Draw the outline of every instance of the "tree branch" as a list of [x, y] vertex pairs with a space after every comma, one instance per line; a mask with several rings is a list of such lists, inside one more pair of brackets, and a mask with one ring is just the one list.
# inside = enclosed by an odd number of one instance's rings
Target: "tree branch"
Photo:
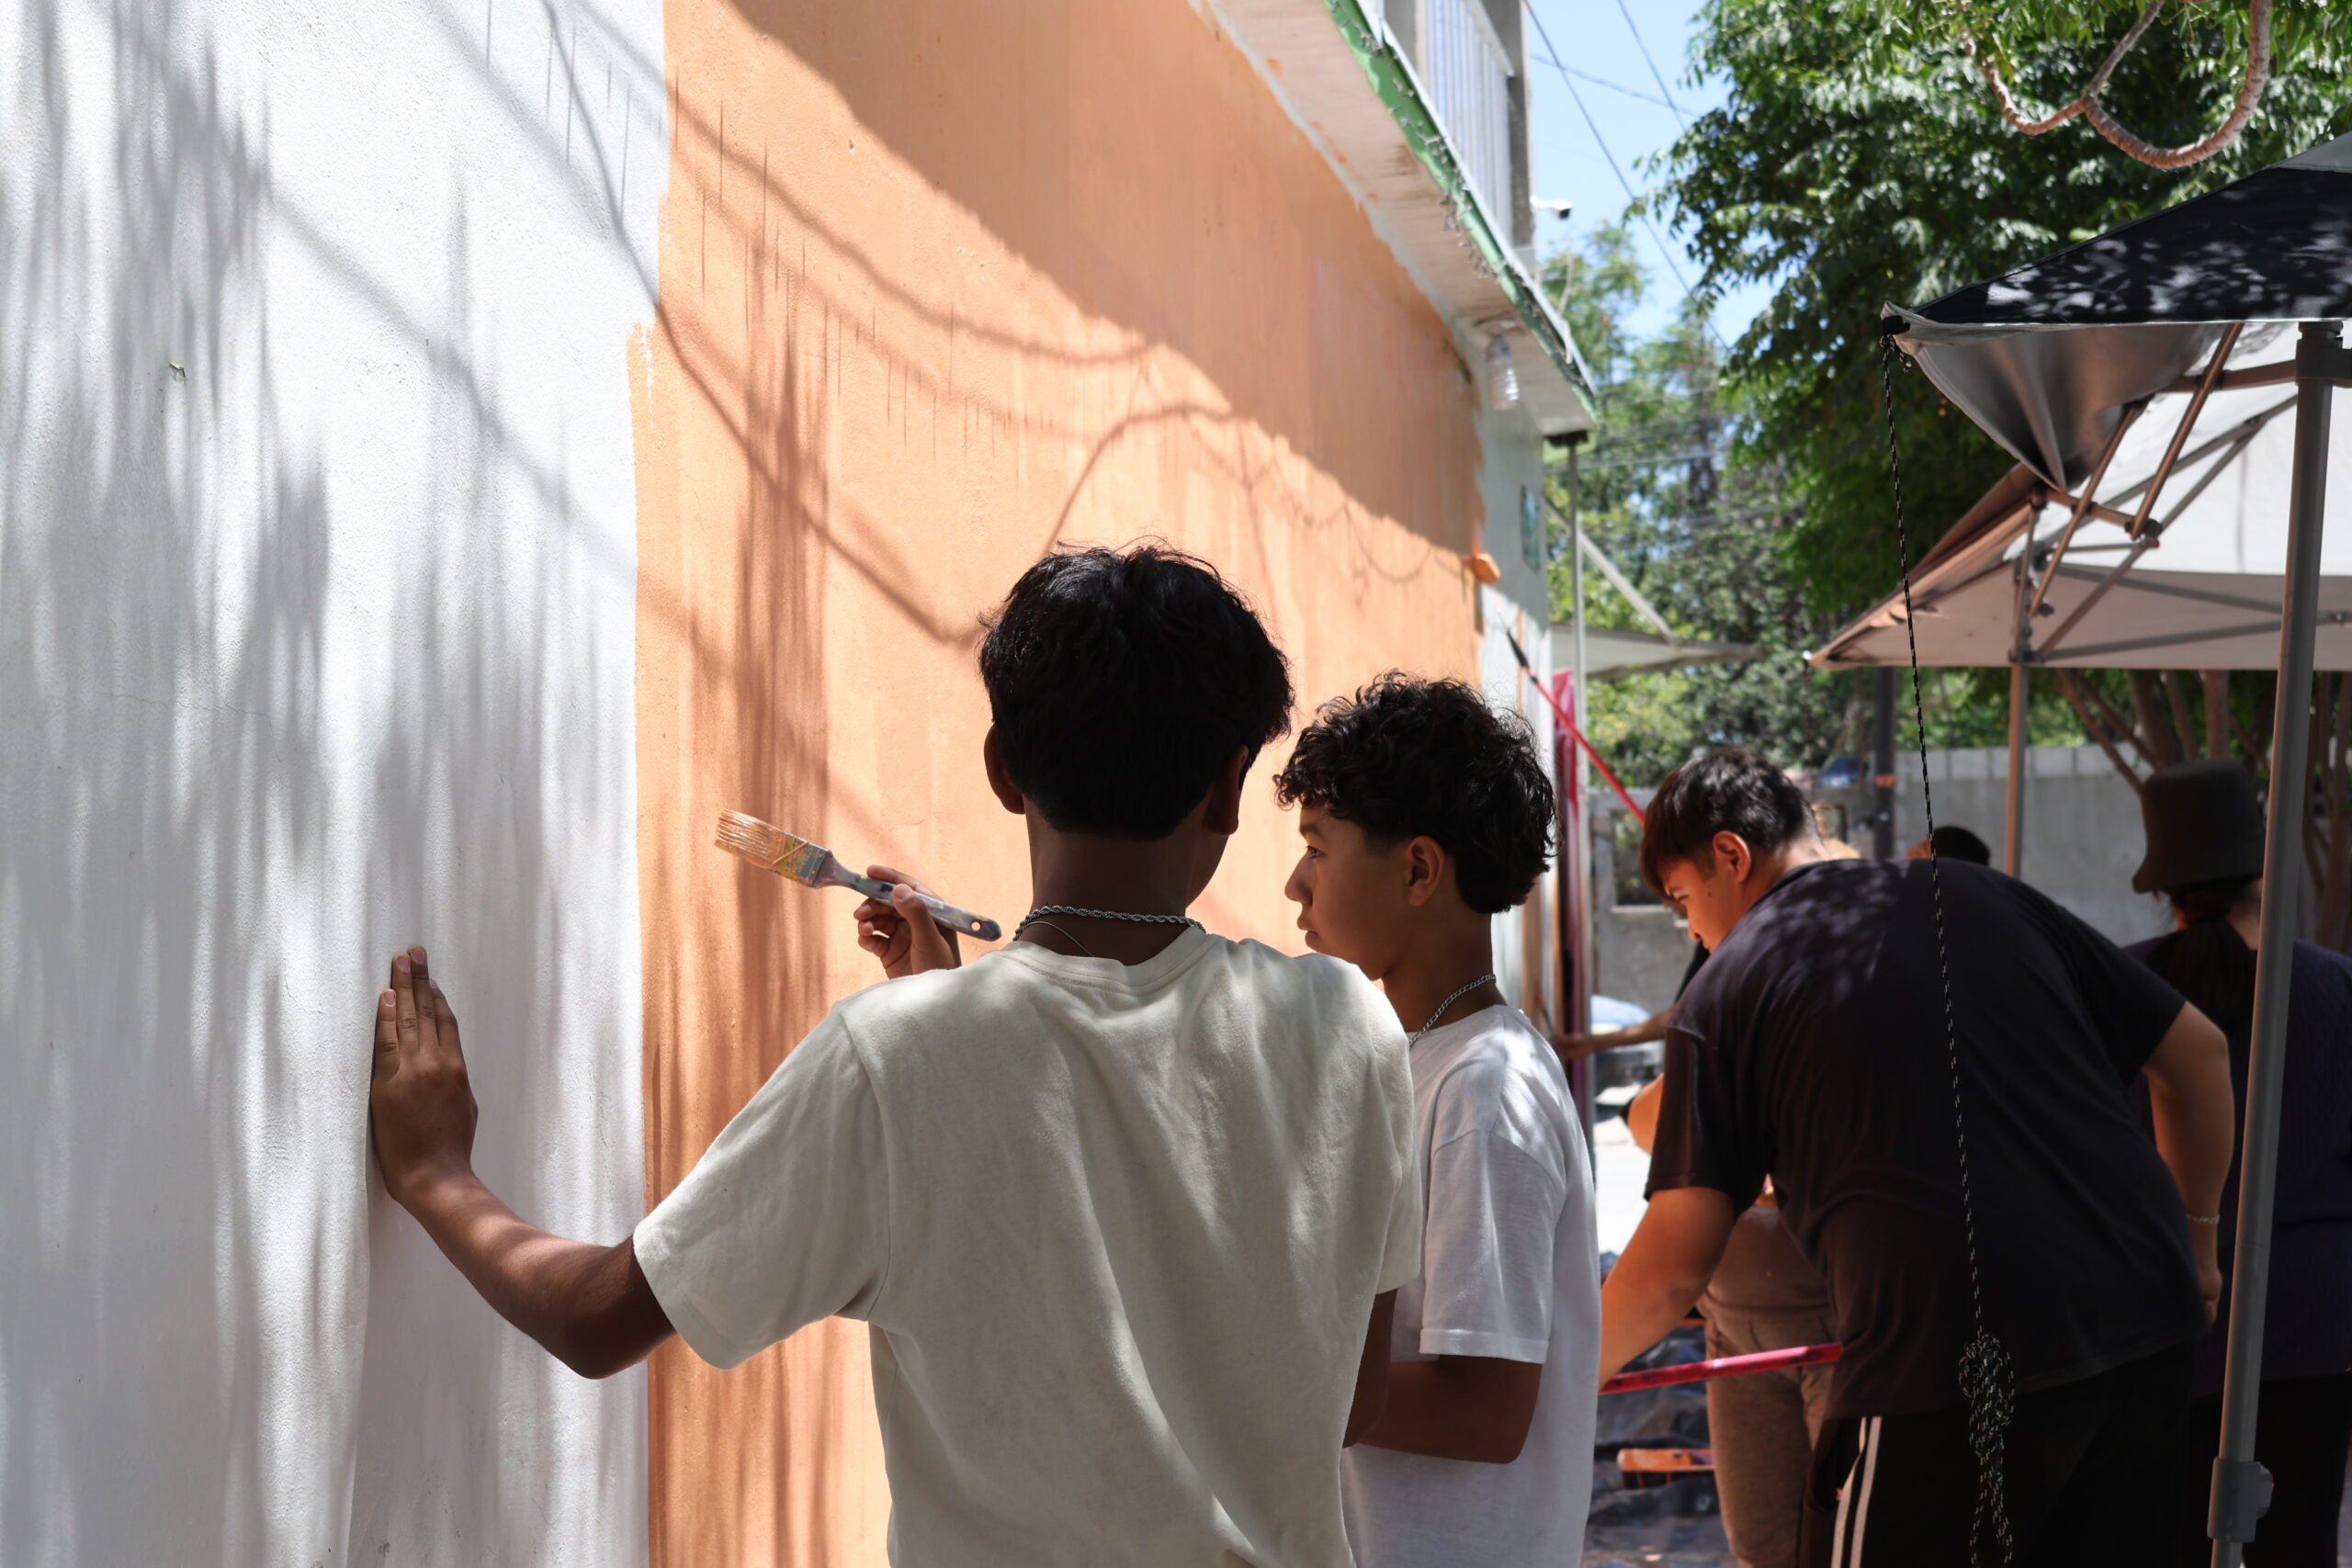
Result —
[[2094, 683], [2083, 680], [2078, 687], [2098, 708], [2109, 730], [2118, 739], [2131, 744], [2143, 761], [2153, 766], [2157, 765], [2154, 750], [2140, 735], [2135, 728]]
[[2168, 702], [2171, 715], [2184, 760], [2188, 760], [2196, 754], [2197, 727], [2193, 721], [2188, 705], [2184, 681], [2169, 671], [2160, 672], [2160, 681]]
[[2183, 760], [2179, 737], [2168, 733], [2170, 722], [2160, 697], [2155, 673], [2143, 670], [2130, 670], [2125, 674], [2140, 731], [2145, 741], [2142, 749], [2154, 767], [2170, 766]]
[[2231, 725], [2243, 760], [2250, 772], [2259, 774], [2268, 766], [2267, 748], [2249, 727], [2233, 712], [2231, 718]]
[[2249, 35], [2245, 73], [2234, 104], [2220, 126], [2197, 141], [2176, 148], [2160, 148], [2115, 120], [2098, 100], [2114, 69], [2138, 42], [2161, 11], [2164, 0], [2153, 0], [2075, 98], [2050, 115], [2030, 120], [2021, 113], [1995, 61], [1980, 50], [1973, 33], [1962, 26], [1960, 45], [1988, 82], [2003, 117], [2014, 129], [2026, 135], [2043, 134], [2078, 115], [2086, 118], [2107, 141], [2137, 161], [2158, 169], [2176, 169], [2200, 162], [2232, 146], [2245, 127], [2268, 82], [2271, 53], [2272, 0], [2249, 0]]
[[2229, 671], [2209, 670], [2200, 672], [2204, 708], [2206, 755], [2215, 758], [2227, 757], [2229, 749]]
[[2347, 750], [2352, 747], [2352, 674], [2336, 675], [2330, 750], [2324, 754], [2327, 770], [2328, 851], [2321, 882], [2317, 890], [2319, 917], [2315, 941], [2337, 952], [2344, 952], [2352, 934], [2352, 829], [2346, 821]]
[[2093, 718], [2070, 670], [2060, 669], [2053, 671], [2060, 688], [2083, 723], [2086, 730], [2101, 749], [2113, 767], [2138, 794], [2143, 784], [2138, 773], [2121, 756], [2109, 736], [2108, 727]]

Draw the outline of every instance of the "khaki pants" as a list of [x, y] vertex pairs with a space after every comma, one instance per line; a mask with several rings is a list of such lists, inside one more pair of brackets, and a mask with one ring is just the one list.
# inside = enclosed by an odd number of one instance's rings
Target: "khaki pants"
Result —
[[[1833, 1367], [1825, 1365], [1713, 1380], [1707, 1386], [1710, 1438], [1727, 1540], [1742, 1568], [1793, 1568], [1798, 1560], [1802, 1510], [1815, 1440], [1825, 1417]], [[1826, 1314], [1751, 1316], [1709, 1303], [1704, 1307], [1709, 1357], [1723, 1357], [1827, 1343], [1836, 1339], [1836, 1327]]]

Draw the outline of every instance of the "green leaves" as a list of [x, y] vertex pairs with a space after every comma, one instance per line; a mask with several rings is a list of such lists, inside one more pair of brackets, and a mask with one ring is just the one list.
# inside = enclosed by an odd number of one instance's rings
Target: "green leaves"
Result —
[[[1798, 653], [1893, 587], [1896, 572], [1878, 354], [1881, 305], [1917, 304], [2181, 200], [2351, 130], [2352, 7], [2300, 0], [2278, 8], [2273, 79], [2246, 133], [2225, 153], [2180, 172], [2136, 164], [2078, 120], [2035, 138], [2012, 132], [1956, 39], [1955, 17], [1970, 22], [2027, 102], [2052, 106], [2074, 97], [2139, 13], [2141, 0], [1962, 0], [1962, 7], [1877, 0], [1708, 0], [1692, 63], [1728, 81], [1728, 96], [1650, 166], [1654, 211], [1686, 233], [1709, 290], [1763, 281], [1775, 292], [1726, 356], [1714, 352], [1693, 305], [1666, 334], [1636, 342], [1622, 327], [1646, 283], [1627, 236], [1612, 229], [1545, 268], [1548, 292], [1567, 285], [1570, 320], [1602, 382], [1603, 428], [1584, 453], [1583, 513], [1597, 539], [1682, 631], [1767, 646], [1765, 660], [1602, 682], [1594, 694], [1595, 738], [1637, 783], [1652, 783], [1696, 747], [1738, 740], [1798, 767], [1860, 746], [1860, 681], [1805, 673]], [[2125, 123], [2157, 140], [2188, 141], [2221, 118], [2244, 70], [2245, 10], [2239, 0], [2172, 5], [2115, 73], [2101, 101]], [[2012, 462], [1905, 362], [1893, 385], [1917, 554], [1942, 534]], [[1998, 739], [2001, 675], [1930, 674], [1931, 723], [1950, 744]], [[1631, 608], [1588, 572], [1588, 597], [1597, 625], [1634, 625]], [[2032, 722], [2036, 736], [2075, 731], [2064, 700], [2037, 687]], [[1566, 561], [1555, 568], [1555, 606], [1565, 614]]]
[[[1875, 356], [1879, 308], [1887, 300], [1914, 305], [2216, 186], [2352, 128], [2341, 86], [2352, 51], [2352, 8], [2283, 7], [2278, 70], [2246, 135], [2225, 154], [2185, 171], [2163, 173], [2132, 162], [2078, 122], [2031, 139], [2009, 130], [1960, 47], [1945, 8], [1848, 0], [1710, 0], [1694, 63], [1730, 81], [1725, 106], [1702, 118], [1659, 163], [1661, 209], [1688, 233], [1708, 288], [1764, 280], [1778, 287], [1724, 365], [1724, 400], [1739, 414], [1738, 457], [1780, 464], [1800, 518], [1787, 536], [1788, 564], [1813, 607], [1839, 618], [1891, 586], [1894, 560]], [[2222, 112], [2243, 63], [2244, 7], [2174, 5], [2114, 75], [2104, 101], [2128, 123], [2151, 135], [2188, 139]], [[2071, 98], [2139, 11], [2129, 0], [1977, 2], [1963, 14], [2011, 60], [2017, 90], [2038, 101]], [[1897, 377], [1894, 409], [1923, 546], [1959, 515], [2011, 460], [1913, 375]], [[2282, 39], [2291, 20], [2299, 41], [2290, 57]]]
[[[1846, 677], [1815, 677], [1803, 667], [1802, 651], [1825, 629], [1790, 582], [1782, 544], [1792, 521], [1780, 464], [1740, 455], [1735, 413], [1722, 400], [1722, 353], [1696, 306], [1687, 305], [1663, 333], [1635, 339], [1622, 325], [1641, 300], [1647, 283], [1623, 227], [1606, 227], [1588, 237], [1582, 249], [1546, 263], [1547, 286], [1566, 288], [1572, 324], [1600, 375], [1603, 425], [1579, 456], [1581, 516], [1591, 536], [1681, 635], [1756, 643], [1766, 656], [1751, 663], [1662, 671], [1597, 682], [1590, 703], [1593, 739], [1632, 784], [1653, 784], [1694, 750], [1727, 742], [1755, 745], [1802, 767], [1824, 760], [1844, 724]], [[1651, 629], [1596, 571], [1585, 572], [1587, 609], [1595, 626]], [[1569, 615], [1570, 577], [1565, 538], [1555, 534], [1552, 575], [1555, 620]], [[1566, 506], [1564, 479], [1554, 498]]]

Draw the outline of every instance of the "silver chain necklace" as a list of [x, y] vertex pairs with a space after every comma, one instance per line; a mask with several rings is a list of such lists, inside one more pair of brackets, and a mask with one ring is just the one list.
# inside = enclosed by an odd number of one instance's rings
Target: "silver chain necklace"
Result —
[[1049, 929], [1061, 930], [1043, 918], [1050, 916], [1085, 918], [1148, 924], [1165, 924], [1197, 928], [1201, 923], [1188, 916], [1173, 914], [1156, 914], [1098, 910], [1061, 905], [1042, 905], [1033, 907], [1015, 928], [1016, 938], [1033, 923], [1046, 923]]
[[1456, 1001], [1482, 986], [1496, 981], [1496, 976], [1491, 972], [1479, 976], [1448, 995], [1419, 1030], [1413, 1032], [1408, 1044], [1415, 1043], [1433, 1028]]

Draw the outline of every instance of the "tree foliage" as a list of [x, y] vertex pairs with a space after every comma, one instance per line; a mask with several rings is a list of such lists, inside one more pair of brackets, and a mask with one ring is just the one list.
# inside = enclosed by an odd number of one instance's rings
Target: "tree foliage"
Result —
[[[2184, 171], [2155, 171], [2120, 155], [2079, 122], [2031, 139], [2009, 130], [1957, 42], [1947, 10], [1858, 0], [1707, 0], [1693, 64], [1727, 81], [1726, 103], [1700, 118], [1662, 159], [1659, 204], [1689, 235], [1709, 290], [1762, 281], [1775, 289], [1724, 365], [1724, 397], [1737, 415], [1736, 458], [1779, 467], [1796, 519], [1784, 536], [1793, 579], [1818, 610], [1843, 616], [1886, 592], [1895, 576], [1878, 328], [1883, 302], [1919, 303], [2212, 187], [2352, 128], [2343, 89], [2347, 51], [2342, 23], [2314, 4], [2281, 6], [2276, 75], [2245, 134], [2227, 152]], [[2243, 10], [2210, 5], [2175, 8], [2116, 72], [2105, 101], [2148, 135], [2189, 141], [2232, 91], [2243, 60]], [[1901, 366], [1894, 374], [1894, 422], [1903, 448], [1915, 557], [2007, 468], [2010, 458]], [[2136, 15], [2123, 0], [2071, 7], [2042, 0], [1999, 15], [1994, 39], [2019, 91], [2054, 98], [2072, 94]]]
[[[1597, 373], [1604, 418], [1595, 439], [1578, 452], [1577, 501], [1588, 532], [1679, 635], [1756, 644], [1764, 656], [1752, 662], [1657, 671], [1597, 682], [1589, 705], [1593, 740], [1630, 784], [1653, 784], [1696, 749], [1732, 742], [1755, 746], [1798, 768], [1818, 765], [1846, 732], [1852, 679], [1809, 673], [1802, 655], [1827, 627], [1790, 582], [1781, 544], [1792, 521], [1778, 465], [1739, 454], [1721, 392], [1721, 350], [1697, 310], [1685, 308], [1664, 332], [1640, 338], [1624, 326], [1648, 283], [1623, 226], [1605, 226], [1545, 264], [1547, 287], [1566, 299], [1570, 324]], [[1654, 628], [1597, 571], [1584, 575], [1589, 624], [1646, 631]], [[1552, 575], [1555, 620], [1569, 618], [1571, 575], [1564, 530], [1557, 532]], [[1555, 485], [1555, 501], [1568, 505], [1565, 477]]]
[[[1689, 234], [1708, 291], [1762, 282], [1774, 291], [1725, 362], [1718, 395], [1734, 416], [1731, 464], [1776, 468], [1792, 523], [1781, 534], [1790, 577], [1810, 612], [1840, 622], [1893, 587], [1897, 569], [1886, 455], [1889, 425], [1900, 440], [1913, 558], [1970, 506], [2012, 460], [1897, 358], [1889, 370], [1876, 328], [1883, 301], [1916, 305], [2192, 197], [2352, 130], [2352, 9], [2303, 0], [2275, 6], [2271, 81], [2244, 134], [2222, 154], [2181, 170], [2157, 170], [2117, 152], [2079, 118], [2041, 136], [2012, 131], [1960, 41], [1962, 28], [2027, 103], [2055, 107], [2076, 96], [2143, 10], [2143, 0], [1965, 0], [1917, 7], [1873, 0], [1706, 0], [1693, 65], [1727, 81], [1729, 95], [1657, 162], [1659, 208]], [[2265, 761], [2268, 708], [2262, 676], [2214, 681], [2186, 673], [2034, 671], [2036, 739], [2064, 726], [2105, 745], [2124, 775], [2211, 750]], [[2242, 4], [2169, 4], [2101, 89], [2102, 107], [2157, 142], [2194, 141], [2234, 97], [2245, 68], [2247, 11]], [[2311, 709], [2316, 810], [2305, 826], [2305, 853], [2322, 894], [2321, 940], [2352, 945], [2352, 680], [2323, 681]], [[1943, 743], [1992, 742], [1999, 733], [2006, 671], [1930, 672], [1944, 694]]]

